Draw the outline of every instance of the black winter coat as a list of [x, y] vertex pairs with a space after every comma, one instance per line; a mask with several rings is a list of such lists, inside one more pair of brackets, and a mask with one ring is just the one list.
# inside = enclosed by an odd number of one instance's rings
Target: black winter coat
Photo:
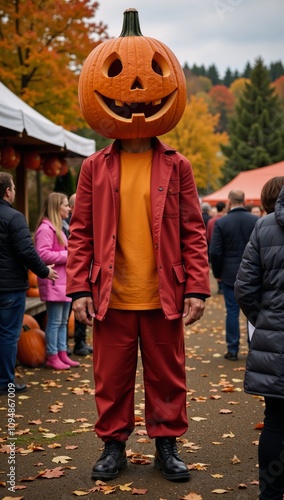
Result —
[[29, 288], [27, 270], [29, 269], [42, 278], [46, 278], [49, 273], [49, 269], [43, 262], [38, 255], [34, 247], [26, 220], [23, 214], [14, 209], [7, 201], [0, 199], [0, 293], [16, 291], [23, 291]]
[[282, 188], [280, 195], [275, 206], [275, 212], [259, 219], [252, 234], [244, 253], [235, 284], [235, 293], [236, 299], [247, 318], [255, 327], [247, 359], [244, 386], [246, 392], [258, 395], [284, 398], [284, 188]]

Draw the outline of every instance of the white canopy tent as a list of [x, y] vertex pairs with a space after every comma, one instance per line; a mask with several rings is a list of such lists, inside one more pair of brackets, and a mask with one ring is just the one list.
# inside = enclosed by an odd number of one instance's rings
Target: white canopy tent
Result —
[[[6, 138], [6, 142], [11, 142], [6, 131], [9, 130], [19, 133], [24, 143], [32, 145], [32, 139], [54, 146], [71, 153], [74, 153], [79, 156], [85, 157], [89, 156], [95, 152], [95, 141], [84, 138], [66, 130], [62, 127], [57, 125], [39, 113], [23, 101], [0, 82], [0, 138], [1, 142]], [[23, 140], [25, 135], [31, 140]]]
[[[85, 138], [66, 130], [62, 127], [55, 124], [35, 110], [23, 101], [0, 82], [0, 145], [11, 145], [21, 152], [33, 149], [44, 155], [53, 154], [70, 158], [87, 157], [95, 152], [95, 141]], [[16, 208], [23, 213], [28, 221], [28, 203], [27, 172], [22, 162], [16, 169], [16, 176], [15, 180], [17, 188]], [[40, 196], [40, 189], [38, 193]]]

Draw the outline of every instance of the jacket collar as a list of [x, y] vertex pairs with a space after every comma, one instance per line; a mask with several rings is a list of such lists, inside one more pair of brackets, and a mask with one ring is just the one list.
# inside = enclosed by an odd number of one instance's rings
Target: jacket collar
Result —
[[[153, 150], [158, 152], [162, 154], [170, 155], [176, 153], [176, 150], [172, 148], [160, 141], [157, 137], [153, 137], [152, 140], [152, 144]], [[107, 146], [104, 150], [104, 155], [106, 156], [119, 154], [120, 150], [120, 140], [115, 140], [111, 145]]]
[[9, 207], [13, 208], [11, 204], [6, 200], [2, 199], [0, 199], [0, 204], [8, 205]]

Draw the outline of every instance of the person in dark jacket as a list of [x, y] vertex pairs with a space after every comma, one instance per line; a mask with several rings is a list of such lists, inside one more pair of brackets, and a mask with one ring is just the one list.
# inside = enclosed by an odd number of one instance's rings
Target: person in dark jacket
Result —
[[259, 460], [259, 500], [282, 500], [284, 493], [284, 306], [284, 202], [284, 176], [271, 178], [263, 187], [261, 194], [262, 205], [268, 215], [261, 218], [257, 222], [245, 249], [235, 284], [235, 294], [239, 305], [251, 324], [255, 327], [250, 344], [249, 354], [247, 358], [244, 388], [247, 393], [264, 396], [265, 402], [265, 413], [264, 426], [260, 437], [258, 450]]
[[53, 269], [53, 265], [46, 266], [35, 251], [27, 223], [23, 214], [17, 211], [12, 207], [15, 197], [15, 187], [12, 175], [4, 172], [0, 172], [0, 245], [1, 249], [0, 258], [0, 371], [0, 396], [9, 392], [22, 392], [26, 390], [26, 384], [14, 384], [14, 378], [17, 350], [17, 343], [20, 335], [25, 308], [26, 291], [29, 287], [27, 270], [29, 269], [42, 278], [57, 279], [57, 273]]
[[209, 203], [204, 202], [204, 203], [201, 204], [202, 216], [205, 226], [206, 227], [207, 227], [208, 221], [211, 220], [212, 216], [210, 215], [211, 209], [211, 207]]
[[227, 352], [224, 357], [231, 361], [236, 361], [238, 357], [240, 338], [239, 316], [240, 310], [239, 306], [235, 299], [234, 292], [234, 285], [237, 273], [242, 257], [243, 252], [251, 233], [258, 218], [247, 211], [244, 205], [245, 201], [244, 191], [234, 190], [229, 192], [227, 206], [228, 212], [226, 216], [217, 220], [214, 226], [212, 238], [209, 249], [210, 260], [214, 277], [222, 283], [222, 288], [226, 310], [226, 336]]

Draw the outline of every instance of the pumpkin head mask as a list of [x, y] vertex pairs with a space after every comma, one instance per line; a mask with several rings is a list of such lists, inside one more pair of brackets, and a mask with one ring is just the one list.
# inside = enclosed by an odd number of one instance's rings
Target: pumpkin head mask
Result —
[[137, 9], [128, 9], [124, 14], [124, 22], [122, 32], [119, 38], [109, 40], [98, 45], [88, 56], [83, 67], [79, 81], [79, 101], [82, 112], [90, 127], [105, 137], [116, 139], [145, 138], [164, 134], [175, 127], [182, 116], [186, 103], [186, 85], [183, 71], [177, 59], [170, 49], [162, 43], [152, 38], [144, 37], [140, 29]]

